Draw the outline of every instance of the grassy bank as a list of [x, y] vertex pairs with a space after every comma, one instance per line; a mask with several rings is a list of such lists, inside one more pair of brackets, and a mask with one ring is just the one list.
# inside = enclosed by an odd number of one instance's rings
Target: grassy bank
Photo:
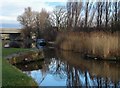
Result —
[[[22, 71], [21, 71], [7, 62], [8, 61], [3, 58], [2, 61], [2, 86], [37, 86], [36, 82], [31, 78], [26, 75], [27, 74], [22, 73]], [[4, 56], [4, 57], [11, 54], [15, 53], [20, 52], [28, 51], [28, 49], [23, 49], [9, 48], [8, 49], [4, 48], [2, 50], [2, 56]]]
[[10, 54], [22, 52], [29, 51], [29, 49], [17, 48], [2, 48], [2, 54], [3, 58], [5, 56], [11, 55]]
[[111, 58], [118, 57], [120, 56], [120, 45], [118, 44], [119, 42], [117, 41], [120, 41], [119, 34], [118, 32], [114, 33], [97, 32], [92, 32], [88, 33], [84, 32], [71, 32], [67, 33], [59, 33], [58, 38], [57, 36], [56, 42], [59, 48], [63, 49], [64, 50], [71, 50], [73, 51], [82, 53], [87, 54], [98, 56], [99, 56], [105, 59]]

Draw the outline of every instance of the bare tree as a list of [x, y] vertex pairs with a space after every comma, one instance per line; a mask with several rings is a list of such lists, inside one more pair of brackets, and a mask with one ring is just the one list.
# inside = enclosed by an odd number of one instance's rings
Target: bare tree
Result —
[[[120, 6], [120, 1], [119, 0], [115, 2], [114, 5], [114, 11], [115, 9], [114, 13], [115, 12], [114, 16], [115, 16], [114, 20], [115, 22], [115, 26], [114, 24], [115, 28], [116, 31], [120, 29], [119, 26], [120, 28], [119, 18], [120, 20], [119, 14], [120, 8], [119, 4]], [[118, 1], [119, 1], [119, 2], [118, 3]]]
[[67, 5], [67, 28], [68, 30], [72, 30], [72, 20], [73, 16], [72, 3], [74, 2], [69, 2], [68, 0]]
[[50, 21], [48, 21], [49, 13], [44, 9], [42, 9], [41, 12], [34, 12], [35, 17], [34, 20], [35, 25], [34, 26], [36, 37], [37, 39], [41, 37], [42, 37], [42, 35], [45, 29], [49, 24], [48, 22]]
[[100, 5], [100, 28], [102, 24], [102, 20], [103, 10], [104, 2], [101, 2]]
[[31, 7], [27, 7], [29, 8], [25, 8], [25, 10], [23, 14], [17, 17], [19, 18], [17, 20], [21, 23], [23, 27], [28, 28], [28, 30], [32, 30], [31, 29], [34, 23], [33, 22], [34, 18], [33, 17], [33, 13], [31, 9]]
[[75, 2], [75, 22], [74, 20], [75, 24], [74, 26], [76, 27], [79, 27], [80, 15], [81, 17], [82, 5], [84, 3], [80, 2]]
[[118, 21], [120, 21], [120, 2], [118, 2]]
[[120, 24], [119, 21], [119, 6], [120, 8], [119, 4], [120, 2], [116, 1], [117, 2], [113, 2], [112, 5], [112, 10], [111, 15], [112, 13], [111, 17], [112, 15], [111, 20], [111, 28], [112, 32], [120, 30], [119, 29]]
[[56, 7], [53, 11], [53, 12], [50, 16], [50, 21], [52, 24], [52, 25], [57, 27], [59, 31], [60, 30], [64, 28], [65, 30], [66, 26], [66, 10], [64, 6], [56, 6]]
[[[91, 27], [92, 26], [93, 27], [94, 26], [93, 22], [94, 16], [95, 18], [96, 9], [94, 5], [93, 6], [91, 9], [91, 13], [89, 17], [88, 26]], [[92, 6], [92, 5], [91, 4], [91, 6]], [[90, 13], [90, 10], [89, 11]]]
[[114, 3], [115, 9], [115, 22], [117, 22], [118, 17], [117, 12], [118, 14], [118, 10], [117, 6], [118, 8], [118, 3], [116, 2]]
[[70, 1], [72, 2], [68, 1], [67, 4], [67, 24], [68, 30], [73, 30], [78, 26], [80, 22], [79, 22], [81, 17], [80, 17], [82, 9], [82, 2], [74, 0]]
[[19, 16], [18, 17], [18, 21], [22, 24], [23, 28], [23, 33], [24, 37], [23, 35], [24, 39], [23, 37], [25, 43], [25, 47], [31, 48], [29, 47], [31, 47], [31, 43], [30, 39], [31, 41], [31, 36], [32, 28], [34, 24], [33, 22], [34, 22], [33, 14], [31, 8], [29, 7], [27, 8], [25, 8], [25, 10], [23, 14]]
[[35, 12], [35, 19], [34, 17], [35, 24], [35, 28], [33, 29], [35, 29], [34, 33], [36, 34], [36, 39], [39, 39], [41, 37], [40, 26], [40, 13], [39, 12]]
[[85, 15], [85, 27], [89, 26], [87, 25], [88, 21], [88, 7], [89, 9], [88, 5], [89, 7], [89, 2], [86, 2], [86, 6]]
[[49, 13], [44, 9], [42, 9], [40, 13], [40, 20], [41, 30], [44, 30], [46, 26], [50, 25], [48, 24], [49, 22], [48, 23]]
[[102, 23], [102, 18], [103, 10], [104, 2], [97, 2], [97, 28], [101, 27]]

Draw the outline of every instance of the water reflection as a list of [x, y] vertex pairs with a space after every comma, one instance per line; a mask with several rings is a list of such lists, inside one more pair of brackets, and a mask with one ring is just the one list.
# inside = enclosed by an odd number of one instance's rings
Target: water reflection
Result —
[[67, 62], [68, 63], [74, 67], [79, 68], [83, 71], [88, 70], [91, 75], [92, 76], [96, 75], [96, 76], [100, 77], [98, 76], [106, 77], [110, 77], [112, 81], [113, 80], [114, 82], [118, 82], [116, 81], [120, 80], [120, 69], [119, 71], [120, 67], [119, 62], [118, 63], [116, 62], [110, 62], [102, 61], [90, 60], [86, 60], [80, 57], [82, 56], [78, 53], [74, 53], [74, 54], [71, 52], [67, 52], [61, 51], [63, 52], [58, 52], [59, 57], [63, 60], [66, 60]]
[[[39, 85], [40, 86], [58, 86], [75, 87], [84, 86], [88, 87], [92, 86], [105, 87], [111, 87], [109, 86], [116, 87], [120, 87], [120, 73], [119, 69], [120, 67], [119, 63], [113, 62], [106, 62], [98, 61], [100, 62], [93, 60], [87, 60], [83, 59], [79, 53], [75, 53], [60, 51], [56, 51], [53, 49], [44, 49], [45, 59], [42, 63], [40, 62], [34, 62], [34, 64], [32, 63], [30, 64], [33, 64], [33, 67], [30, 66], [28, 70], [27, 69], [23, 71], [26, 73], [30, 76], [35, 79], [35, 80]], [[38, 63], [41, 67], [37, 69], [33, 69], [34, 66], [35, 68]], [[23, 70], [24, 67], [25, 68], [24, 64], [23, 66], [17, 68], [19, 68]], [[31, 68], [31, 72], [30, 70]]]

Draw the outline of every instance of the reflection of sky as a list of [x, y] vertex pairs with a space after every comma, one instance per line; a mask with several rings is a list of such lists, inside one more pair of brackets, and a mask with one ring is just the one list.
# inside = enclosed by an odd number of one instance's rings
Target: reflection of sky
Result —
[[[35, 78], [35, 80], [39, 85], [40, 86], [66, 86], [66, 82], [67, 78], [65, 76], [64, 80], [59, 78], [54, 75], [50, 73], [47, 73], [42, 75], [42, 74], [41, 70], [35, 70], [30, 72], [32, 73], [27, 75], [31, 76], [34, 80]], [[97, 84], [97, 80], [95, 79], [91, 80], [93, 79], [90, 79], [90, 76], [88, 72], [87, 71], [87, 76], [88, 84], [86, 85], [90, 86], [94, 86], [92, 85], [96, 86]], [[85, 74], [84, 73], [80, 73], [79, 76], [81, 85], [84, 86], [86, 86], [85, 79]], [[43, 79], [42, 81], [43, 77], [45, 77], [44, 80]]]
[[79, 77], [81, 82], [81, 85], [85, 85], [85, 78], [83, 74], [82, 73]]
[[60, 81], [56, 81], [52, 75], [51, 74], [47, 74], [46, 78], [45, 79], [41, 84], [41, 86], [65, 86], [66, 84], [66, 80]]
[[[31, 73], [30, 75], [33, 79], [35, 79], [36, 82], [41, 86], [65, 86], [66, 85], [66, 80], [59, 80], [59, 81], [56, 81], [56, 79], [54, 79], [53, 75], [50, 74], [49, 73], [45, 76], [45, 79], [42, 81], [42, 72], [40, 70], [36, 70], [36, 71], [31, 71]], [[41, 83], [41, 81], [43, 82]], [[41, 83], [41, 84], [40, 84]]]
[[42, 74], [40, 70], [34, 70], [36, 71], [31, 71], [30, 77], [31, 76], [34, 80], [35, 78], [35, 81], [39, 84], [40, 83], [42, 78]]
[[[26, 73], [34, 79], [35, 79], [35, 80], [38, 84], [40, 86], [68, 86], [66, 85], [67, 81], [67, 73], [65, 72], [64, 75], [61, 75], [62, 71], [65, 71], [65, 70], [60, 71], [60, 74], [56, 73], [58, 74], [54, 73], [56, 68], [57, 68], [56, 65], [57, 62], [53, 60], [54, 63], [50, 62], [53, 64], [50, 64], [49, 69], [46, 73], [42, 73], [42, 72], [41, 70], [37, 70], [26, 72]], [[85, 76], [85, 72], [81, 72], [79, 68], [78, 74], [79, 76], [79, 82], [81, 85], [82, 86], [86, 86], [86, 79], [87, 78], [87, 86], [98, 86], [98, 82], [99, 80], [99, 84], [101, 79], [101, 83], [103, 87], [106, 86], [106, 80], [105, 78], [101, 78], [97, 79], [95, 75], [93, 78], [93, 80], [91, 77], [88, 71], [86, 74], [87, 77], [86, 77]], [[108, 79], [108, 81], [107, 85], [110, 86], [114, 86], [113, 82]], [[71, 71], [74, 71], [75, 67], [74, 69]], [[119, 84], [116, 86], [120, 86]], [[65, 69], [64, 66], [63, 68]], [[62, 78], [60, 77], [63, 76]]]
[[[35, 79], [35, 80], [38, 84], [40, 86], [67, 86], [68, 82], [72, 83], [74, 84], [69, 84], [72, 85], [77, 85], [73, 82], [75, 82], [75, 80], [80, 83], [76, 84], [82, 86], [98, 86], [98, 82], [99, 84], [99, 85], [104, 87], [106, 86], [106, 82], [107, 82], [107, 86], [114, 86], [114, 83], [110, 80], [112, 79], [107, 78], [107, 79], [102, 77], [98, 77], [94, 75], [91, 79], [91, 77], [90, 73], [86, 70], [87, 71], [83, 71], [80, 69], [78, 69], [74, 67], [67, 68], [67, 65], [63, 62], [62, 62], [59, 60], [55, 58], [51, 58], [50, 60], [50, 64], [49, 62], [48, 67], [46, 72], [42, 72], [42, 70], [37, 70], [25, 72], [34, 79]], [[120, 86], [120, 83], [118, 83], [117, 86]], [[69, 75], [70, 77], [70, 78], [68, 77]], [[77, 78], [78, 75], [78, 80]], [[86, 83], [87, 81], [87, 85]]]
[[[96, 86], [98, 84], [94, 83], [96, 80], [92, 80], [90, 77], [89, 73], [87, 71], [87, 81], [88, 81], [87, 85], [90, 86]], [[85, 78], [85, 74], [84, 73], [80, 73], [79, 77], [81, 85], [84, 86], [86, 86]]]

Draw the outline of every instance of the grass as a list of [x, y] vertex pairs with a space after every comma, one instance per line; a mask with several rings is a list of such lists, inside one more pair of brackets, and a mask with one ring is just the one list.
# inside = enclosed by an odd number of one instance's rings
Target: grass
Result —
[[[2, 45], [1, 36], [0, 37], [0, 71], [2, 71], [2, 47], [1, 49]], [[2, 87], [2, 72], [0, 72], [0, 87]]]
[[57, 44], [59, 48], [63, 49], [64, 50], [71, 50], [77, 52], [83, 53], [86, 54], [86, 53], [89, 54], [102, 57], [102, 58], [106, 59], [110, 59], [111, 57], [115, 58], [113, 57], [120, 57], [120, 47], [118, 43], [118, 42], [120, 38], [119, 39], [119, 34], [118, 32], [111, 34], [113, 33], [97, 32], [92, 32], [88, 33], [84, 32], [70, 32], [68, 33], [60, 33], [57, 38], [56, 41]]
[[[8, 86], [12, 86], [10, 87], [15, 86], [37, 86], [37, 84], [32, 78], [27, 76], [26, 74], [22, 73], [22, 71], [13, 66], [7, 62], [8, 61], [3, 58], [2, 61], [2, 85], [3, 87]], [[3, 50], [2, 55], [5, 56], [18, 52], [21, 52], [28, 51], [28, 49], [21, 49], [17, 48], [19, 49], [15, 48], [4, 48], [3, 47], [2, 52]]]
[[23, 52], [28, 51], [29, 51], [29, 49], [17, 48], [2, 48], [2, 55], [3, 57], [6, 56], [10, 55], [14, 53], [17, 53], [25, 51]]

